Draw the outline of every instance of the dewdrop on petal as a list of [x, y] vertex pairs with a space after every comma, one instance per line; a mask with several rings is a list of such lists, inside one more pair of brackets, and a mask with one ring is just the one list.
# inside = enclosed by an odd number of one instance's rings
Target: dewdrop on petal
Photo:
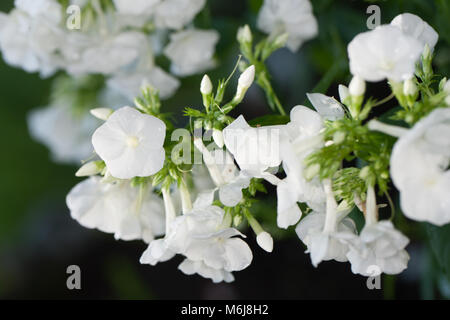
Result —
[[265, 231], [263, 231], [258, 234], [256, 239], [259, 246], [263, 249], [268, 252], [272, 252], [273, 250], [273, 239], [269, 233]]
[[200, 92], [204, 95], [208, 95], [212, 93], [213, 86], [211, 81], [208, 75], [206, 74], [205, 74], [202, 79], [200, 87]]
[[94, 108], [96, 109], [91, 109], [90, 112], [93, 116], [101, 120], [106, 121], [113, 112], [113, 110], [109, 108]]

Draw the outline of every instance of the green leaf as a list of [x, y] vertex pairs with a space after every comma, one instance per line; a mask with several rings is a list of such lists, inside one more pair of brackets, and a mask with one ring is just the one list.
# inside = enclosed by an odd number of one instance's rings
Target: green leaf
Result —
[[430, 245], [437, 261], [449, 280], [450, 280], [450, 224], [440, 227], [435, 226], [427, 223], [426, 228]]
[[249, 123], [252, 126], [260, 126], [277, 125], [281, 125], [285, 124], [289, 122], [289, 116], [277, 115], [267, 115], [260, 117], [250, 120]]

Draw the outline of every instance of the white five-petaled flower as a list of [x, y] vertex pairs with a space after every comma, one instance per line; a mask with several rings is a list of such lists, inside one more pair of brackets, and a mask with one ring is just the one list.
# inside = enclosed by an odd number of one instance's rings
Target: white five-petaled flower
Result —
[[292, 51], [296, 51], [302, 44], [304, 42], [315, 37], [318, 32], [318, 26], [317, 21], [312, 12], [312, 6], [309, 0], [286, 0], [282, 1], [276, 0], [265, 0], [258, 17], [258, 28], [263, 31], [274, 36], [280, 35], [284, 33], [288, 33], [287, 47]]
[[441, 108], [433, 111], [427, 116], [414, 125], [411, 129], [401, 136], [394, 146], [390, 160], [391, 170], [391, 176], [395, 185], [400, 191], [401, 208], [405, 215], [411, 219], [421, 221], [426, 221], [438, 225], [443, 225], [450, 222], [450, 196], [450, 172], [449, 168], [450, 160], [450, 108]]
[[188, 29], [171, 34], [170, 42], [164, 50], [164, 54], [169, 57], [172, 63], [171, 68], [172, 73], [179, 76], [186, 76], [207, 70], [215, 66], [215, 62], [213, 58], [216, 44], [219, 39], [219, 35], [217, 31], [213, 30], [204, 30]]
[[404, 249], [409, 242], [408, 238], [394, 228], [393, 224], [389, 221], [378, 221], [378, 216], [375, 191], [373, 187], [368, 187], [365, 211], [366, 223], [359, 236], [351, 241], [350, 249], [346, 256], [351, 264], [352, 272], [366, 276], [375, 276], [374, 271], [382, 272], [388, 274], [397, 274], [406, 269], [409, 258], [408, 254]]
[[339, 208], [334, 198], [334, 195], [331, 189], [331, 181], [324, 179], [324, 188], [327, 196], [326, 205], [326, 213], [314, 211], [303, 218], [296, 228], [296, 232], [299, 237], [307, 247], [307, 252], [310, 253], [312, 264], [316, 267], [321, 261], [334, 260], [341, 262], [347, 261], [347, 254], [349, 250], [349, 245], [352, 239], [356, 238], [356, 228], [354, 222], [349, 218], [342, 218], [352, 210], [345, 203]]
[[215, 282], [225, 281], [229, 282], [235, 280], [231, 272], [245, 269], [252, 262], [252, 254], [250, 249], [244, 241], [236, 236], [243, 236], [238, 230], [224, 226], [224, 210], [212, 204], [212, 197], [200, 197], [194, 204], [192, 211], [175, 218], [167, 229], [166, 236], [162, 239], [156, 240], [151, 243], [140, 259], [141, 263], [154, 265], [158, 262], [166, 261], [176, 254], [183, 254], [186, 258], [178, 268], [188, 275], [196, 273], [206, 278], [210, 278]]
[[348, 52], [350, 63], [350, 70], [353, 75], [358, 76], [367, 81], [375, 82], [387, 79], [399, 82], [409, 79], [414, 75], [416, 63], [422, 54], [423, 46], [421, 42], [413, 37], [404, 33], [401, 29], [391, 25], [383, 25], [373, 30], [359, 34], [352, 40], [348, 46]]
[[264, 178], [275, 185], [278, 180], [273, 174], [268, 171], [271, 168], [277, 168], [280, 164], [281, 160], [280, 155], [280, 126], [269, 126], [254, 128], [249, 125], [241, 115], [222, 131], [225, 145], [227, 149], [234, 157], [240, 169], [248, 176], [260, 178]]
[[433, 50], [438, 40], [438, 33], [426, 22], [422, 20], [419, 16], [412, 14], [408, 13], [404, 13], [397, 16], [391, 21], [391, 25], [395, 26], [401, 29], [404, 33], [413, 37], [421, 42], [423, 46], [428, 45], [429, 49]]
[[159, 171], [163, 166], [165, 156], [165, 152], [163, 147], [166, 127], [163, 121], [153, 116], [144, 114], [133, 108], [129, 107], [123, 107], [112, 114], [106, 122], [95, 131], [92, 138], [92, 143], [96, 152], [106, 164], [108, 170], [112, 176], [121, 179], [129, 179], [137, 176], [142, 177], [149, 176]]
[[138, 187], [132, 187], [129, 181], [122, 181], [114, 183], [110, 183], [102, 182], [101, 177], [91, 177], [76, 185], [69, 193], [66, 200], [68, 206], [72, 217], [76, 220], [83, 226], [89, 228], [94, 228], [107, 233], [113, 233], [116, 239], [129, 240], [142, 239], [149, 244], [155, 237], [164, 234], [164, 219], [162, 201], [149, 190], [141, 194]]

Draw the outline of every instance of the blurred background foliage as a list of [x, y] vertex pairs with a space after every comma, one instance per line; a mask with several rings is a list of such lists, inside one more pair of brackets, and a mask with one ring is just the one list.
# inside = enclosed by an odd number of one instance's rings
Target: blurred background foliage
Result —
[[[396, 225], [411, 238], [411, 243], [407, 248], [411, 256], [408, 269], [397, 277], [383, 277], [382, 290], [367, 290], [365, 278], [353, 275], [348, 264], [324, 261], [317, 269], [312, 267], [301, 243], [290, 230], [270, 229], [278, 237], [273, 254], [266, 254], [257, 246], [250, 232], [249, 241], [254, 253], [254, 261], [249, 268], [236, 274], [236, 282], [229, 284], [215, 284], [197, 276], [186, 276], [177, 270], [178, 259], [153, 267], [140, 265], [138, 260], [145, 247], [145, 243], [115, 241], [111, 235], [83, 228], [70, 218], [65, 202], [65, 194], [80, 180], [74, 177], [75, 167], [51, 163], [47, 148], [31, 140], [26, 123], [27, 113], [33, 108], [48, 104], [52, 79], [41, 79], [35, 74], [29, 74], [0, 62], [0, 141], [2, 146], [0, 196], [0, 298], [112, 298], [129, 299], [208, 298], [287, 298], [355, 298], [359, 299], [450, 298], [450, 281], [444, 273], [450, 274], [450, 226], [436, 227], [409, 221], [400, 214], [396, 214]], [[287, 111], [297, 104], [306, 104], [306, 92], [321, 92], [337, 96], [337, 84], [350, 81], [346, 51], [347, 44], [356, 34], [366, 30], [367, 7], [372, 4], [380, 5], [382, 23], [387, 23], [398, 14], [405, 12], [418, 14], [438, 31], [440, 40], [436, 49], [435, 70], [442, 75], [450, 76], [450, 2], [446, 0], [400, 0], [378, 1], [344, 0], [313, 0], [314, 11], [319, 21], [320, 36], [306, 43], [295, 55], [286, 49], [278, 50], [268, 61], [275, 89]], [[222, 36], [216, 50], [220, 66], [208, 73], [215, 80], [229, 75], [239, 54], [235, 36], [238, 27], [246, 23], [255, 31], [256, 15], [263, 0], [228, 1], [224, 0], [208, 0], [208, 5], [195, 19], [196, 26], [217, 29]], [[180, 127], [186, 124], [180, 115], [183, 107], [201, 108], [201, 98], [198, 91], [201, 75], [184, 78], [180, 89], [174, 97], [163, 102], [163, 108], [174, 114]], [[254, 85], [234, 115], [243, 113], [248, 120], [267, 114], [269, 110], [260, 89]], [[263, 198], [252, 210], [267, 224], [275, 221], [276, 206], [273, 189], [268, 188], [271, 196]], [[69, 291], [66, 287], [66, 267], [72, 264], [80, 265], [82, 272], [82, 291]], [[387, 84], [369, 84], [368, 94], [381, 98], [387, 95]], [[0, 10], [7, 13], [13, 6], [13, 0], [3, 0], [0, 4]], [[167, 66], [168, 62], [162, 57], [158, 63]]]

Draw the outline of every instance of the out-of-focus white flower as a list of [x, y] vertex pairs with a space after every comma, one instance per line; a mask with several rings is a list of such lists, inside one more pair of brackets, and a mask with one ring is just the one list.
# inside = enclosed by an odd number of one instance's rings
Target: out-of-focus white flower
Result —
[[348, 47], [348, 53], [350, 61], [350, 70], [353, 75], [358, 76], [365, 80], [374, 82], [389, 79], [398, 82], [409, 79], [414, 75], [416, 63], [422, 54], [423, 46], [418, 40], [402, 32], [399, 28], [389, 25], [383, 25], [373, 30], [359, 34], [351, 41]]
[[100, 177], [91, 177], [76, 185], [68, 194], [66, 201], [71, 213], [72, 218], [76, 220], [83, 226], [89, 228], [94, 228], [107, 233], [113, 233], [116, 239], [129, 240], [141, 239], [149, 243], [157, 236], [163, 234], [164, 230], [164, 219], [162, 201], [155, 195], [149, 191], [141, 195], [138, 188], [130, 186], [130, 181], [124, 181], [113, 183], [103, 183]]
[[105, 37], [101, 35], [95, 36], [85, 35], [90, 38], [85, 41], [90, 44], [85, 46], [76, 55], [70, 54], [74, 59], [68, 61], [66, 68], [69, 73], [76, 75], [90, 73], [112, 74], [136, 60], [145, 49], [148, 41], [144, 34], [132, 31], [128, 31]]
[[375, 192], [373, 187], [369, 187], [367, 192], [366, 203], [366, 210], [365, 214], [366, 222], [364, 227], [360, 234], [359, 238], [355, 238], [352, 242], [347, 257], [351, 264], [353, 273], [360, 274], [366, 276], [374, 276], [372, 267], [376, 266], [378, 271], [390, 274], [397, 274], [406, 269], [409, 258], [408, 254], [404, 249], [409, 242], [408, 238], [394, 228], [393, 224], [389, 221], [378, 221], [378, 215]]
[[331, 190], [331, 182], [324, 180], [324, 186], [327, 196], [326, 213], [318, 212], [313, 212], [309, 214], [300, 222], [296, 228], [296, 232], [299, 237], [307, 247], [307, 252], [310, 253], [312, 264], [316, 267], [321, 261], [334, 260], [341, 262], [347, 261], [347, 254], [349, 250], [349, 242], [356, 237], [356, 228], [354, 223], [349, 217], [339, 221], [339, 216], [344, 211], [349, 212], [352, 208], [344, 207], [340, 212], [334, 198], [334, 194]]
[[150, 85], [157, 89], [161, 98], [165, 99], [173, 95], [178, 88], [180, 84], [178, 80], [157, 66], [154, 67], [133, 72], [127, 73], [120, 73], [110, 78], [107, 82], [108, 87], [121, 93], [125, 97], [131, 100], [140, 95], [142, 86]]
[[286, 0], [282, 1], [276, 0], [265, 0], [263, 5], [259, 13], [257, 24], [259, 29], [269, 34], [276, 36], [284, 33], [288, 33], [287, 47], [292, 51], [296, 51], [302, 44], [304, 42], [315, 37], [318, 33], [318, 26], [317, 21], [313, 14], [311, 4], [309, 0]]
[[163, 0], [157, 7], [154, 14], [155, 24], [158, 28], [180, 29], [189, 24], [200, 11], [204, 6], [207, 0]]
[[22, 10], [34, 18], [35, 17], [46, 18], [50, 20], [56, 24], [60, 22], [62, 17], [62, 10], [61, 6], [58, 1], [52, 0], [15, 0], [14, 4], [16, 8]]
[[401, 136], [394, 146], [391, 157], [391, 176], [395, 185], [400, 191], [401, 208], [405, 215], [411, 219], [421, 221], [426, 221], [438, 225], [443, 225], [450, 222], [450, 196], [450, 172], [448, 168], [450, 161], [450, 108], [441, 108], [433, 111], [427, 116], [414, 125], [414, 127]]
[[155, 25], [159, 28], [180, 29], [184, 26], [190, 23], [197, 14], [201, 11], [205, 4], [207, 0], [163, 0], [155, 9], [154, 17]]
[[391, 25], [395, 26], [401, 29], [404, 33], [413, 37], [421, 42], [424, 48], [426, 44], [432, 50], [433, 50], [438, 40], [438, 33], [426, 22], [422, 20], [419, 16], [412, 14], [408, 13], [404, 13], [397, 16], [391, 21]]
[[153, 116], [143, 114], [135, 109], [130, 107], [123, 107], [112, 114], [105, 123], [96, 130], [92, 137], [92, 143], [96, 152], [105, 163], [112, 176], [121, 179], [130, 179], [137, 176], [143, 177], [152, 175], [160, 170], [163, 166], [165, 156], [165, 152], [163, 147], [166, 127], [163, 121]]
[[163, 0], [134, 0], [131, 4], [129, 0], [113, 0], [115, 6], [118, 12], [122, 14], [129, 15], [140, 15], [151, 16], [154, 12], [155, 7]]
[[20, 5], [20, 9], [14, 9], [8, 14], [0, 13], [0, 46], [5, 62], [13, 66], [20, 67], [29, 72], [38, 72], [45, 77], [49, 76], [55, 72], [60, 66], [61, 60], [58, 54], [58, 50], [63, 40], [63, 33], [58, 26], [61, 19], [62, 8], [57, 1], [39, 0], [37, 1], [16, 1], [16, 5]]
[[83, 114], [77, 113], [65, 102], [61, 100], [47, 107], [31, 111], [28, 117], [28, 126], [31, 136], [38, 141], [45, 145], [50, 149], [52, 158], [55, 162], [80, 164], [80, 160], [88, 159], [94, 151], [90, 142], [90, 138], [100, 122], [87, 113]]
[[280, 151], [282, 163], [286, 176], [277, 186], [277, 213], [278, 211], [277, 221], [278, 227], [285, 228], [298, 222], [302, 214], [297, 202], [305, 202], [310, 207], [318, 211], [324, 210], [325, 196], [321, 182], [316, 178], [309, 180], [305, 177], [303, 161], [310, 153], [323, 145], [323, 140], [321, 132], [324, 127], [322, 117], [316, 112], [304, 106], [297, 106], [292, 109], [290, 114], [291, 120], [284, 128], [280, 146]]
[[171, 70], [173, 74], [180, 76], [186, 76], [201, 72], [211, 68], [215, 66], [215, 62], [213, 58], [216, 43], [219, 39], [219, 35], [217, 31], [213, 30], [204, 30], [188, 29], [171, 34], [170, 38], [170, 42], [164, 50], [164, 54], [172, 61]]

